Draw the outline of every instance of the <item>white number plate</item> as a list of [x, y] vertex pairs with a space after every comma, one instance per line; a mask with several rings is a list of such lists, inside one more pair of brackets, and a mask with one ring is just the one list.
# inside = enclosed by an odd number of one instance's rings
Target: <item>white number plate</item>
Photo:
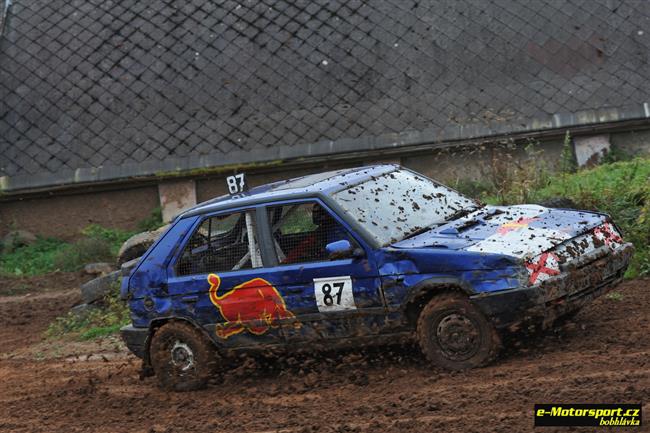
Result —
[[319, 278], [314, 280], [314, 285], [316, 301], [318, 308], [320, 312], [351, 310], [356, 309], [353, 294], [351, 276], [341, 276], [339, 277]]

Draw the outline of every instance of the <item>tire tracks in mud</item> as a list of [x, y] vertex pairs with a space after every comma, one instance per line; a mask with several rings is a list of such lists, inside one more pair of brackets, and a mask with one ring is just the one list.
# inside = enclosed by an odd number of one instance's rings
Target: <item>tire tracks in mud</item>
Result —
[[99, 354], [82, 353], [77, 360], [53, 359], [36, 361], [24, 358], [0, 361], [0, 431], [25, 432], [107, 432], [178, 433], [191, 431], [204, 432], [283, 433], [376, 432], [522, 432], [532, 430], [532, 407], [535, 402], [627, 402], [650, 401], [650, 328], [650, 280], [624, 282], [620, 289], [624, 299], [617, 301], [602, 298], [579, 314], [575, 322], [559, 330], [524, 340], [491, 366], [466, 372], [450, 373], [428, 368], [423, 358], [408, 347], [346, 353], [234, 362], [226, 366], [232, 371], [205, 390], [191, 393], [170, 394], [157, 390], [154, 379], [138, 380], [138, 361], [131, 356], [102, 360], [93, 358]]

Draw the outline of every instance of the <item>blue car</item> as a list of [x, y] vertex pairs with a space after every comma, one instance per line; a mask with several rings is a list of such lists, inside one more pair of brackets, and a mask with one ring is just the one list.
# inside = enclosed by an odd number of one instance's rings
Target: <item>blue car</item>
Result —
[[131, 351], [143, 359], [143, 374], [155, 374], [163, 389], [184, 390], [201, 388], [231, 352], [277, 349], [329, 348], [414, 340], [434, 365], [456, 370], [485, 365], [497, 355], [502, 333], [530, 326], [547, 327], [564, 315], [571, 314], [621, 281], [633, 250], [607, 215], [593, 212], [546, 208], [538, 205], [486, 206], [411, 170], [395, 165], [376, 165], [305, 176], [244, 190], [244, 176], [228, 178], [231, 194], [206, 202], [180, 214], [122, 282], [122, 295], [131, 308], [132, 324], [122, 329], [122, 336]]

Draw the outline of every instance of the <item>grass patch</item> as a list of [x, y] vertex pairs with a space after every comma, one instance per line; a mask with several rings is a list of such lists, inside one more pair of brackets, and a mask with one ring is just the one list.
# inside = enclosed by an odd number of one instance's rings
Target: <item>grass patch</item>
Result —
[[77, 314], [70, 312], [63, 316], [59, 317], [51, 323], [46, 332], [46, 336], [50, 338], [69, 338], [77, 340], [86, 340], [103, 337], [117, 333], [121, 327], [130, 323], [130, 316], [128, 307], [125, 302], [119, 298], [119, 284], [116, 284], [113, 289], [101, 302], [96, 309], [93, 309], [84, 314]]
[[138, 229], [140, 232], [147, 231], [153, 231], [163, 226], [164, 224], [162, 217], [162, 211], [161, 207], [156, 207], [151, 211], [150, 216], [144, 219], [138, 223]]
[[124, 323], [120, 323], [112, 325], [105, 326], [101, 326], [93, 327], [82, 333], [78, 336], [82, 340], [90, 340], [98, 338], [104, 337], [118, 333], [121, 327], [125, 326], [128, 322]]
[[38, 237], [35, 244], [18, 247], [12, 252], [0, 254], [0, 274], [18, 276], [29, 276], [40, 275], [59, 270], [69, 272], [78, 271], [86, 264], [96, 262], [114, 262], [122, 243], [137, 232], [106, 228], [98, 225], [90, 225], [81, 231], [83, 237], [76, 241], [71, 243], [54, 238], [46, 238]]
[[76, 271], [82, 269], [85, 264], [95, 262], [110, 262], [114, 260], [115, 255], [112, 253], [110, 244], [106, 240], [95, 238], [83, 238], [73, 243], [66, 245], [54, 256], [53, 264], [55, 268], [65, 271]]
[[8, 275], [21, 276], [30, 276], [48, 273], [56, 270], [55, 259], [59, 253], [69, 245], [58, 239], [38, 237], [34, 244], [17, 248], [10, 253], [0, 254], [0, 273]]

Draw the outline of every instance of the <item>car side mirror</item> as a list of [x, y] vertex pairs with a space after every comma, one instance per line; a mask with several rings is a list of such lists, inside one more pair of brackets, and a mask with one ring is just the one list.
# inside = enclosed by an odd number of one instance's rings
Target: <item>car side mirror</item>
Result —
[[336, 259], [351, 258], [360, 258], [365, 257], [365, 253], [363, 249], [359, 248], [353, 248], [351, 244], [348, 240], [340, 240], [327, 244], [325, 248], [327, 253], [330, 260]]

